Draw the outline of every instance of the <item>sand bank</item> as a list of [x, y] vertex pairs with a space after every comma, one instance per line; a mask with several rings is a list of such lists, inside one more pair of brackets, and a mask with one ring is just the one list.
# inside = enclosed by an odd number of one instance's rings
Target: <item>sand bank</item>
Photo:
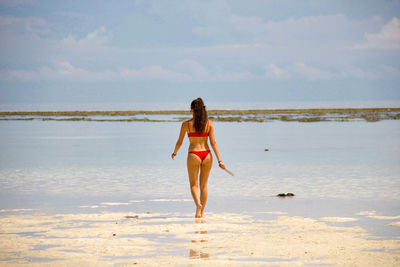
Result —
[[[372, 239], [368, 232], [359, 226], [341, 226], [344, 222], [353, 221], [348, 218], [331, 217], [316, 219], [283, 215], [284, 213], [274, 212], [276, 217], [268, 220], [257, 219], [249, 215], [225, 213], [207, 214], [207, 218], [195, 220], [191, 214], [171, 213], [146, 213], [112, 212], [80, 214], [58, 214], [54, 215], [30, 214], [23, 212], [7, 212], [0, 215], [0, 265], [22, 265], [27, 264], [35, 266], [52, 265], [84, 266], [131, 265], [182, 265], [243, 266], [274, 265], [287, 266], [312, 264], [323, 264], [355, 266], [395, 266], [400, 264], [400, 245], [398, 240], [382, 240]], [[323, 221], [336, 222], [333, 226]]]
[[[336, 109], [331, 108], [327, 109], [270, 109], [248, 110], [208, 110], [209, 118], [215, 121], [246, 122], [261, 122], [278, 120], [283, 121], [313, 122], [324, 121], [343, 121], [364, 120], [370, 122], [374, 122], [384, 120], [396, 120], [400, 119], [400, 108], [340, 108]], [[182, 121], [190, 118], [190, 114], [188, 110], [144, 111], [135, 110], [131, 111], [26, 111], [0, 112], [0, 120], [32, 120], [55, 121], [120, 121], [133, 122], [137, 121], [152, 122], [171, 122]], [[158, 115], [177, 115], [164, 118], [153, 118]]]

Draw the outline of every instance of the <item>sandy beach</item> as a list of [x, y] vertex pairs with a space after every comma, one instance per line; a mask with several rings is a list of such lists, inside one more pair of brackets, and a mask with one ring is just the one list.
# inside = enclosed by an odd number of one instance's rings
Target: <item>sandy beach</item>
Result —
[[143, 265], [184, 266], [188, 265], [201, 266], [288, 266], [299, 265], [366, 266], [398, 266], [400, 262], [400, 245], [396, 236], [391, 240], [385, 240], [374, 236], [358, 225], [349, 226], [344, 224], [350, 221], [354, 222], [365, 217], [383, 220], [392, 227], [399, 227], [400, 216], [387, 216], [371, 211], [361, 211], [352, 217], [325, 217], [314, 219], [298, 216], [290, 216], [284, 212], [271, 211], [261, 212], [269, 219], [259, 219], [259, 214], [208, 213], [205, 219], [193, 219], [193, 214], [173, 213], [96, 212], [98, 206], [82, 208], [95, 210], [87, 213], [45, 215], [39, 211], [21, 210], [1, 210], [0, 221], [0, 265], [60, 266], [120, 266]]

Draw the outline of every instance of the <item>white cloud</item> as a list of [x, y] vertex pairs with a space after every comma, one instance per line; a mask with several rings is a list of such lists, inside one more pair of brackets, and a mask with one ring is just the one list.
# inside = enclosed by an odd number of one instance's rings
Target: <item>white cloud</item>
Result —
[[223, 72], [217, 73], [215, 74], [215, 78], [211, 77], [211, 79], [219, 81], [237, 81], [252, 80], [256, 78], [257, 77], [250, 72], [248, 71], [232, 71], [230, 72]]
[[200, 78], [207, 78], [209, 75], [209, 71], [202, 65], [198, 62], [193, 60], [187, 59], [178, 62], [177, 67], [180, 70], [187, 73], [193, 77]]
[[91, 82], [102, 81], [108, 81], [117, 80], [119, 77], [115, 72], [107, 70], [105, 71], [92, 71], [80, 68], [75, 67], [68, 62], [56, 62], [54, 68], [41, 68], [37, 71], [38, 75], [41, 79], [50, 80], [57, 80], [80, 81]]
[[141, 68], [131, 68], [121, 67], [116, 70], [94, 71], [76, 67], [68, 62], [56, 62], [53, 67], [42, 67], [35, 71], [19, 70], [4, 70], [0, 72], [0, 80], [5, 81], [21, 82], [34, 81], [41, 81], [45, 80], [50, 81], [58, 80], [62, 81], [87, 82], [114, 81], [174, 81], [178, 82], [185, 81], [231, 81], [250, 80], [254, 78], [254, 75], [248, 71], [230, 71], [218, 70], [211, 75], [209, 71], [196, 61], [189, 60], [185, 60], [176, 64], [181, 68], [186, 66], [186, 72], [166, 68], [156, 65], [152, 65]]
[[189, 77], [188, 75], [174, 71], [166, 69], [160, 66], [150, 66], [139, 69], [135, 69], [121, 68], [120, 67], [119, 72], [124, 79], [129, 80], [163, 80], [180, 81], [188, 79]]
[[330, 46], [339, 44], [343, 45], [347, 45], [350, 40], [355, 40], [357, 33], [368, 28], [373, 22], [369, 20], [363, 20], [359, 21], [349, 19], [345, 14], [337, 14], [306, 16], [274, 21], [255, 16], [244, 16], [230, 13], [226, 16], [220, 16], [218, 22], [200, 21], [200, 25], [193, 28], [192, 32], [200, 36], [219, 40], [235, 42], [246, 40], [248, 42], [256, 42], [273, 45], [276, 44], [287, 46], [293, 48], [301, 44], [314, 45], [319, 45], [323, 44]]
[[7, 81], [21, 82], [32, 81], [52, 81], [56, 80], [77, 81], [95, 82], [98, 81], [109, 81], [119, 79], [118, 74], [112, 71], [91, 71], [80, 68], [77, 68], [68, 62], [56, 62], [53, 68], [46, 67], [42, 67], [37, 70], [33, 71], [21, 70], [8, 70], [0, 72], [0, 80]]
[[59, 62], [57, 72], [62, 75], [68, 75], [72, 74], [77, 71], [69, 62]]
[[291, 71], [298, 76], [305, 78], [309, 80], [324, 80], [341, 77], [343, 75], [324, 70], [311, 66], [307, 65], [304, 63], [300, 62], [294, 64], [290, 67]]
[[374, 68], [364, 69], [350, 65], [342, 66], [339, 71], [328, 70], [309, 65], [302, 62], [297, 62], [284, 67], [280, 67], [272, 63], [268, 64], [265, 68], [265, 79], [286, 80], [307, 80], [312, 81], [327, 80], [350, 79], [357, 79], [374, 80], [384, 78], [393, 78], [400, 79], [400, 70], [392, 66], [384, 65], [379, 65]]
[[88, 33], [86, 37], [81, 39], [78, 39], [74, 37], [70, 34], [65, 38], [61, 40], [61, 42], [62, 46], [67, 47], [75, 48], [92, 49], [103, 45], [110, 41], [112, 38], [112, 32], [107, 30], [106, 27], [103, 26], [90, 33]]
[[72, 19], [80, 19], [93, 20], [94, 18], [93, 16], [82, 13], [77, 12], [63, 11], [57, 11], [53, 13], [58, 16], [68, 17]]
[[45, 34], [50, 32], [47, 28], [47, 24], [45, 20], [40, 18], [30, 17], [19, 17], [11, 16], [0, 14], [0, 27], [16, 27], [21, 29], [24, 31], [32, 33], [36, 33]]
[[5, 81], [3, 80], [14, 81], [31, 81], [36, 79], [39, 77], [36, 72], [29, 71], [23, 70], [8, 70], [6, 71], [1, 71], [0, 74], [0, 80]]
[[382, 65], [379, 66], [379, 69], [382, 74], [383, 75], [387, 76], [391, 76], [399, 80], [400, 78], [400, 69], [396, 68], [395, 67], [382, 64]]
[[27, 4], [31, 4], [35, 2], [34, 0], [1, 0], [0, 2], [0, 6], [3, 7], [12, 7], [19, 6]]
[[355, 45], [354, 48], [357, 49], [400, 49], [400, 21], [397, 17], [393, 17], [388, 23], [381, 28], [380, 32], [376, 33], [364, 33], [364, 43]]
[[207, 68], [198, 62], [190, 59], [186, 59], [181, 61], [176, 65], [179, 70], [184, 73], [189, 77], [187, 79], [191, 81], [236, 81], [251, 80], [256, 77], [250, 72], [246, 70], [227, 70], [222, 68], [218, 66], [215, 66], [211, 68]]
[[266, 73], [266, 77], [272, 79], [286, 79], [290, 78], [290, 74], [289, 74], [288, 70], [286, 70], [277, 66], [277, 65], [270, 63], [269, 65], [265, 67]]
[[175, 68], [167, 68], [157, 65], [152, 65], [139, 68], [131, 68], [121, 67], [116, 70], [110, 70], [94, 71], [77, 67], [66, 61], [55, 62], [53, 67], [42, 67], [34, 71], [24, 70], [6, 70], [0, 71], [0, 81], [26, 82], [35, 81], [60, 81], [83, 82], [100, 82], [105, 81], [109, 82], [134, 81], [168, 81], [181, 82], [204, 81], [240, 81], [263, 80], [305, 80], [312, 81], [346, 79], [351, 78], [370, 80], [384, 78], [400, 79], [400, 70], [395, 67], [382, 64], [373, 69], [362, 69], [349, 65], [344, 67], [339, 71], [328, 70], [309, 65], [302, 62], [298, 62], [282, 67], [272, 63], [265, 66], [265, 73], [258, 75], [246, 70], [228, 70], [217, 67], [210, 69], [206, 68], [198, 62], [193, 60], [186, 59], [177, 63]]
[[186, 59], [179, 62], [176, 65], [177, 70], [168, 69], [158, 66], [151, 66], [138, 69], [134, 69], [120, 68], [119, 70], [123, 78], [129, 80], [155, 80], [178, 81], [233, 81], [250, 80], [254, 78], [254, 75], [248, 71], [227, 71], [217, 68], [213, 71], [210, 71], [198, 62], [193, 60]]
[[347, 65], [343, 67], [343, 72], [345, 77], [347, 77], [359, 79], [365, 79], [369, 80], [378, 79], [383, 76], [385, 76], [385, 73], [379, 72], [375, 69], [364, 70], [359, 67], [352, 66], [348, 65]]
[[0, 80], [23, 82], [28, 81], [39, 81], [46, 80], [50, 81], [59, 80], [82, 82], [119, 81], [126, 80], [130, 81], [151, 80], [180, 81], [191, 78], [187, 74], [181, 73], [171, 70], [166, 69], [160, 66], [150, 66], [138, 69], [120, 68], [116, 70], [93, 71], [73, 66], [70, 62], [56, 62], [52, 68], [48, 67], [42, 67], [35, 71], [17, 70], [0, 71]]
[[253, 56], [259, 57], [270, 52], [270, 49], [277, 48], [267, 44], [253, 43], [231, 43], [233, 44], [218, 45], [201, 47], [191, 48], [187, 49], [187, 53], [194, 55], [203, 56], [222, 57], [226, 56], [231, 57], [238, 57], [242, 56], [247, 57]]

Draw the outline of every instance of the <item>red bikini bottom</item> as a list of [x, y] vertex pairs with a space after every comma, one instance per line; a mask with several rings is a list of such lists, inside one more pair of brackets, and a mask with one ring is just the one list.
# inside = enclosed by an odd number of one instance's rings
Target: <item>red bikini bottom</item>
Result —
[[188, 152], [196, 155], [201, 159], [202, 163], [206, 157], [207, 157], [210, 152], [210, 150], [206, 150], [204, 151], [190, 151]]

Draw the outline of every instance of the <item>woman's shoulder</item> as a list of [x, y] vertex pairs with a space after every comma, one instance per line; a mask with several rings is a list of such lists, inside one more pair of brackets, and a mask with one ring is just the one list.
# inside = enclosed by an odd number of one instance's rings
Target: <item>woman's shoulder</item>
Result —
[[192, 120], [185, 120], [187, 121], [183, 121], [181, 125], [183, 127], [187, 127], [188, 125]]
[[208, 127], [209, 130], [214, 127], [213, 124], [214, 123], [210, 120], [207, 121]]

